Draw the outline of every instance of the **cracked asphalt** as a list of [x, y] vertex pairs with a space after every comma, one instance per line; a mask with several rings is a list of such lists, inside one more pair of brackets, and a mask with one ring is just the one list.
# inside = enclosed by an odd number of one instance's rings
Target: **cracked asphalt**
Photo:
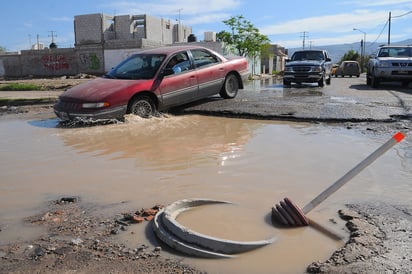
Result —
[[[218, 95], [207, 98], [172, 110], [172, 112], [186, 114], [199, 114], [245, 118], [319, 122], [391, 122], [402, 121], [408, 123], [412, 121], [412, 84], [407, 87], [403, 87], [398, 83], [383, 83], [377, 90], [366, 85], [365, 73], [358, 77], [332, 78], [331, 85], [326, 85], [322, 88], [312, 84], [294, 85], [290, 88], [283, 88], [281, 81], [271, 78], [246, 82], [245, 89], [240, 90], [236, 98], [228, 100], [224, 100]], [[62, 90], [51, 90], [49, 91], [0, 91], [0, 104], [5, 105], [20, 105], [42, 103], [53, 103], [62, 92]]]
[[412, 120], [412, 87], [402, 87], [397, 83], [383, 83], [377, 90], [366, 85], [365, 74], [359, 78], [333, 78], [331, 85], [321, 88], [311, 84], [303, 85], [294, 85], [290, 88], [283, 88], [281, 82], [269, 79], [249, 83], [244, 89], [240, 90], [236, 98], [231, 100], [222, 100], [218, 96], [209, 98], [179, 109], [182, 113], [194, 113], [251, 118], [330, 122], [392, 122], [400, 120]]

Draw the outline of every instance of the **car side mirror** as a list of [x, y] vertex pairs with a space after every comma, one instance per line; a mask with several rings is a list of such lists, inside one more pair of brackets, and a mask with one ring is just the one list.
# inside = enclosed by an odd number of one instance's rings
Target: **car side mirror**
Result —
[[326, 62], [331, 62], [332, 61], [331, 58], [327, 57], [326, 60]]

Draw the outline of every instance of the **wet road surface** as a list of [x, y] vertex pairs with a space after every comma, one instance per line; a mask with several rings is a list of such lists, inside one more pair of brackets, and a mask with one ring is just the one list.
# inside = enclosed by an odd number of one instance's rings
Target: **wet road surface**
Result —
[[[34, 237], [36, 230], [21, 223], [21, 219], [41, 211], [45, 203], [63, 196], [77, 195], [97, 209], [117, 215], [121, 209], [115, 206], [120, 204], [129, 210], [138, 209], [160, 203], [168, 204], [180, 199], [197, 197], [232, 201], [236, 205], [203, 207], [181, 214], [179, 222], [194, 230], [208, 235], [236, 240], [258, 240], [275, 236], [277, 240], [274, 244], [229, 260], [206, 260], [184, 257], [184, 262], [206, 270], [211, 273], [254, 273], [261, 272], [296, 273], [303, 272], [307, 265], [314, 261], [327, 259], [333, 251], [343, 245], [343, 241], [332, 240], [310, 227], [287, 229], [276, 228], [270, 221], [270, 208], [285, 197], [289, 197], [300, 206], [304, 205], [388, 139], [393, 133], [370, 134], [337, 126], [297, 122], [287, 122], [188, 115], [179, 116], [169, 115], [148, 120], [129, 116], [124, 123], [89, 127], [61, 128], [52, 112], [42, 119], [0, 119], [0, 172], [1, 176], [0, 193], [0, 244]], [[391, 119], [394, 114], [404, 116], [410, 112], [410, 94], [402, 91], [380, 90], [376, 93], [376, 100], [370, 100], [369, 89], [341, 90], [349, 95], [334, 94], [336, 88], [348, 83], [356, 86], [359, 79], [332, 79], [332, 85], [324, 88], [295, 86], [284, 90], [278, 83], [266, 84], [240, 93], [236, 100], [214, 100], [185, 108], [182, 112], [222, 111], [236, 117], [240, 104], [247, 105], [242, 114], [258, 115], [258, 108], [265, 116], [288, 114], [292, 117], [303, 117], [306, 110], [311, 109], [335, 115], [336, 108], [346, 112], [346, 106], [365, 105], [370, 115], [382, 107], [386, 109], [383, 114], [367, 119]], [[412, 194], [410, 183], [412, 179], [412, 149], [409, 138], [388, 152], [312, 212], [310, 217], [346, 237], [346, 231], [336, 212], [346, 204], [363, 201], [409, 202]], [[159, 244], [143, 224], [115, 237], [134, 248], [142, 243]], [[292, 106], [292, 102], [308, 106], [323, 102], [323, 108]], [[361, 99], [368, 97], [368, 104]]]
[[[208, 235], [236, 240], [258, 240], [274, 236], [278, 238], [274, 244], [229, 260], [206, 260], [184, 257], [184, 262], [213, 273], [224, 272], [248, 273], [273, 271], [294, 273], [301, 272], [313, 261], [324, 260], [344, 243], [329, 238], [310, 227], [287, 229], [276, 228], [270, 221], [270, 208], [287, 196], [302, 206], [369, 154], [390, 136], [366, 136], [355, 131], [321, 125], [199, 116], [195, 115], [165, 117], [148, 120], [131, 117], [126, 123], [82, 128], [59, 128], [57, 120], [51, 115], [49, 119], [0, 121], [2, 136], [0, 141], [1, 155], [0, 167], [1, 181], [1, 242], [30, 238], [35, 234], [33, 228], [22, 225], [20, 219], [39, 212], [45, 203], [63, 196], [74, 195], [102, 210], [110, 205], [122, 205], [130, 211], [160, 203], [168, 204], [180, 199], [197, 197], [232, 201], [236, 205], [203, 207], [183, 214], [178, 221], [194, 230]], [[310, 214], [312, 218], [345, 236], [344, 226], [337, 216], [337, 210], [350, 202], [374, 200], [406, 201], [411, 197], [412, 166], [409, 142], [404, 142], [389, 152]], [[132, 247], [145, 243], [159, 245], [151, 233], [147, 239], [147, 226], [137, 226], [117, 237]], [[117, 215], [122, 210], [114, 206], [108, 210]]]
[[373, 89], [365, 84], [365, 74], [358, 78], [333, 78], [331, 85], [320, 88], [312, 84], [294, 85], [290, 88], [284, 88], [280, 81], [272, 79], [252, 82], [247, 86], [245, 90], [241, 90], [236, 98], [232, 100], [222, 100], [218, 97], [211, 98], [201, 101], [201, 104], [196, 104], [182, 109], [182, 113], [197, 113], [260, 119], [276, 119], [297, 121], [352, 122], [388, 122], [406, 118], [410, 120], [412, 116], [412, 88], [408, 87], [404, 88], [394, 83], [386, 83], [378, 89]]

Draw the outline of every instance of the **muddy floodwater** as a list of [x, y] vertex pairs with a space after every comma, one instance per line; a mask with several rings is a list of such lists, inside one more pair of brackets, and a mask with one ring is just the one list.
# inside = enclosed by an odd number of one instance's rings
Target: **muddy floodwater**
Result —
[[[341, 236], [343, 240], [334, 240], [311, 227], [297, 228], [280, 228], [273, 225], [270, 217], [271, 207], [287, 196], [302, 207], [390, 138], [391, 134], [367, 134], [346, 128], [318, 124], [288, 123], [188, 115], [146, 119], [128, 117], [124, 123], [86, 127], [58, 127], [58, 120], [53, 117], [35, 120], [0, 120], [0, 244], [27, 239], [36, 235], [35, 229], [24, 224], [21, 220], [26, 217], [41, 212], [47, 202], [66, 196], [79, 196], [82, 201], [107, 214], [120, 214], [122, 210], [133, 211], [159, 204], [166, 205], [180, 199], [203, 198], [230, 201], [234, 204], [205, 206], [182, 213], [177, 221], [198, 232], [212, 236], [241, 241], [260, 240], [277, 237], [275, 243], [251, 252], [240, 254], [237, 258], [216, 260], [192, 258], [164, 249], [168, 256], [182, 258], [183, 262], [211, 273], [301, 273], [310, 262], [327, 259], [332, 252], [343, 245], [348, 235], [341, 220], [337, 217], [337, 210], [349, 203], [376, 201], [395, 203], [410, 201], [412, 176], [411, 146], [409, 141], [402, 142], [390, 150], [341, 189], [307, 215]], [[139, 224], [115, 237], [132, 248], [144, 243], [159, 245], [151, 230], [150, 224]]]

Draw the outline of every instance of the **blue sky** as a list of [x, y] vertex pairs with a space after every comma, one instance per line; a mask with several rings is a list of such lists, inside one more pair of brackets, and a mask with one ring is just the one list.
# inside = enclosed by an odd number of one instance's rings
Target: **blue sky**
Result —
[[[183, 24], [191, 27], [198, 40], [202, 40], [204, 31], [214, 31], [229, 30], [221, 21], [237, 15], [242, 15], [263, 33], [268, 36], [272, 42], [288, 48], [301, 47], [304, 33], [306, 37], [306, 45], [318, 46], [358, 42], [363, 38], [366, 32], [366, 42], [387, 43], [388, 28], [386, 24], [391, 11], [392, 16], [391, 33], [391, 42], [401, 41], [412, 38], [412, 1], [398, 0], [338, 0], [282, 1], [218, 0], [199, 1], [193, 0], [159, 0], [155, 1], [145, 0], [124, 1], [102, 0], [69, 0], [63, 1], [53, 0], [29, 1], [16, 0], [4, 2], [1, 6], [0, 29], [0, 46], [4, 47], [9, 51], [15, 51], [29, 48], [30, 44], [36, 43], [38, 34], [39, 42], [49, 45], [51, 41], [51, 34], [57, 35], [55, 42], [59, 48], [74, 47], [74, 32], [73, 21], [75, 15], [95, 13], [103, 13], [111, 15], [144, 14], [167, 19], [178, 20], [180, 13], [180, 19]], [[354, 28], [361, 30], [357, 32]]]

